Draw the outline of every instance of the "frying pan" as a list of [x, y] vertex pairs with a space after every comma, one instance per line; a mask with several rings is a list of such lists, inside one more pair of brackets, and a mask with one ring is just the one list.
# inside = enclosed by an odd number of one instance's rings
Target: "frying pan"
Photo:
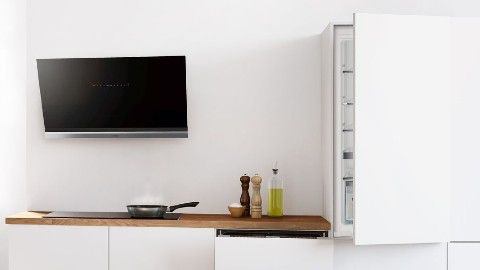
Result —
[[200, 202], [189, 202], [171, 206], [159, 205], [127, 205], [127, 209], [129, 213], [132, 218], [163, 218], [163, 215], [167, 212], [172, 212], [179, 208], [190, 207], [196, 207]]

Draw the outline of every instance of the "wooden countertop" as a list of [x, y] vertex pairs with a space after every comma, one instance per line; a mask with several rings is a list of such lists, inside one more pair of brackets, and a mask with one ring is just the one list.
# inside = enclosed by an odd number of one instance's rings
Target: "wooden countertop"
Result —
[[83, 226], [120, 226], [143, 227], [179, 227], [202, 228], [233, 229], [259, 229], [282, 230], [320, 230], [322, 231], [331, 229], [331, 225], [327, 220], [320, 216], [287, 216], [276, 218], [264, 217], [260, 219], [244, 218], [233, 218], [228, 215], [220, 214], [183, 214], [179, 220], [165, 220], [133, 219], [94, 219], [72, 218], [42, 218], [49, 212], [24, 212], [10, 216], [5, 219], [5, 224], [36, 225], [60, 225]]

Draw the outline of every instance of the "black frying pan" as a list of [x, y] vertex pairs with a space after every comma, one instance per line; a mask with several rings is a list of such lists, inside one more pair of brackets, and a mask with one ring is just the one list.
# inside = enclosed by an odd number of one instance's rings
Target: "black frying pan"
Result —
[[196, 207], [200, 202], [189, 202], [171, 206], [159, 205], [127, 205], [127, 209], [129, 213], [132, 218], [163, 218], [163, 215], [167, 212], [172, 212], [179, 208], [190, 207]]

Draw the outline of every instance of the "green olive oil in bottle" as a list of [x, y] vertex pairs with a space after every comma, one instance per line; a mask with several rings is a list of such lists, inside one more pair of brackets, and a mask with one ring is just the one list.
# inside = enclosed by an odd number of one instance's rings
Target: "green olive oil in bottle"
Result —
[[273, 175], [269, 182], [268, 187], [268, 208], [267, 212], [268, 216], [273, 217], [279, 217], [283, 216], [283, 182], [278, 174], [278, 167], [276, 161], [273, 168]]

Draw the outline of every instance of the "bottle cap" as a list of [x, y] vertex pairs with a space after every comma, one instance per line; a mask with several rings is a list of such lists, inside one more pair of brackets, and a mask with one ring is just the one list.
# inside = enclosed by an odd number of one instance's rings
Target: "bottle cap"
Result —
[[275, 174], [278, 172], [278, 161], [275, 161], [273, 165], [273, 169], [272, 169]]

